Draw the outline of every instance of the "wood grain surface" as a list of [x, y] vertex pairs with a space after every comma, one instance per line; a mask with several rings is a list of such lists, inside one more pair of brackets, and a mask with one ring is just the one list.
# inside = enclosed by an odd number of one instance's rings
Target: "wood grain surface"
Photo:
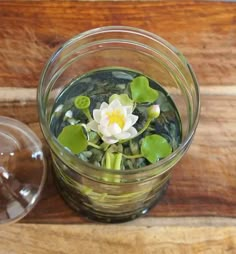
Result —
[[236, 5], [230, 2], [194, 1], [142, 1], [137, 3], [126, 1], [99, 1], [95, 2], [85, 1], [12, 1], [0, 1], [0, 54], [1, 58], [0, 65], [0, 86], [23, 87], [37, 87], [39, 76], [43, 66], [48, 58], [59, 45], [80, 32], [93, 28], [108, 25], [124, 25], [138, 27], [156, 33], [170, 42], [184, 53], [196, 72], [201, 85], [234, 85], [236, 78], [236, 65], [235, 61], [236, 53]]
[[224, 253], [231, 254], [236, 253], [236, 227], [224, 227], [223, 229], [218, 227], [191, 227], [187, 228], [182, 226], [174, 227], [167, 227], [153, 226], [149, 227], [141, 226], [117, 226], [85, 225], [75, 226], [47, 225], [22, 225], [12, 225], [7, 228], [7, 235], [2, 229], [0, 232], [1, 243], [0, 253], [16, 253], [53, 254], [64, 254], [68, 253], [72, 254], [77, 253], [90, 254], [94, 253], [99, 254], [105, 254], [109, 253], [116, 254], [154, 254], [158, 253], [169, 254], [183, 254], [196, 253], [211, 254], [209, 253], [220, 254]]
[[165, 196], [145, 217], [122, 225], [97, 225], [68, 208], [57, 192], [51, 176], [51, 168], [49, 152], [46, 144], [44, 149], [49, 162], [49, 175], [41, 199], [32, 212], [18, 224], [0, 227], [0, 253], [84, 253], [184, 253], [236, 253], [236, 107], [236, 3], [224, 1], [95, 1], [0, 1], [0, 114], [18, 119], [29, 125], [45, 143], [39, 127], [36, 103], [36, 91], [41, 70], [46, 61], [56, 48], [74, 35], [89, 29], [106, 25], [125, 25], [137, 27], [156, 33], [170, 42], [183, 52], [193, 67], [200, 83], [202, 107], [199, 125], [192, 146], [174, 170], [171, 183]]
[[[235, 139], [236, 135], [236, 115], [234, 109], [236, 109], [236, 102], [235, 95], [206, 95], [202, 93], [202, 107], [200, 121], [194, 141], [189, 150], [182, 160], [178, 163], [174, 170], [172, 180], [165, 197], [148, 213], [147, 217], [180, 216], [225, 216], [236, 217], [236, 143]], [[41, 200], [33, 211], [23, 220], [24, 222], [51, 223], [75, 223], [88, 222], [85, 218], [80, 216], [70, 209], [66, 205], [59, 195], [53, 182], [51, 174], [51, 168], [49, 165], [49, 170], [48, 179]], [[45, 142], [42, 136], [37, 119], [36, 105], [34, 101], [25, 104], [20, 101], [0, 103], [0, 107], [2, 114], [16, 118], [27, 123], [37, 134]], [[50, 156], [47, 147], [45, 147], [47, 156]]]

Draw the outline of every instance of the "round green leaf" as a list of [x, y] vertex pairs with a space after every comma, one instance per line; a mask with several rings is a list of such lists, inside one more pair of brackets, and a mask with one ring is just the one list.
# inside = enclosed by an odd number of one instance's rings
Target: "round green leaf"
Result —
[[157, 91], [153, 89], [149, 86], [149, 81], [146, 77], [142, 76], [139, 76], [132, 80], [131, 85], [131, 87], [132, 99], [138, 103], [142, 103], [149, 102], [151, 103], [158, 99], [159, 94], [158, 91]]
[[160, 159], [167, 157], [172, 152], [172, 148], [171, 146], [165, 138], [159, 135], [155, 134], [154, 135], [146, 136], [143, 140], [141, 147], [141, 153], [149, 162], [154, 163], [158, 161]]
[[62, 146], [69, 148], [68, 149], [75, 154], [77, 154], [85, 150], [86, 149], [88, 144], [86, 136], [81, 125], [70, 125], [65, 127], [64, 127], [61, 133], [59, 134], [58, 139], [58, 140]]
[[123, 94], [117, 95], [119, 94], [114, 94], [109, 98], [109, 102], [110, 104], [113, 100], [118, 99], [122, 105], [127, 106], [133, 106], [133, 100], [131, 100], [127, 94]]

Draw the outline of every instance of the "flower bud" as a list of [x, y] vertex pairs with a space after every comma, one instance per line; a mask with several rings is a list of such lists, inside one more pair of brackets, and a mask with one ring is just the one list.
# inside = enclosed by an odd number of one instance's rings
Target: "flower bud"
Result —
[[157, 104], [151, 106], [147, 109], [148, 117], [148, 118], [153, 119], [157, 118], [160, 114], [160, 106]]

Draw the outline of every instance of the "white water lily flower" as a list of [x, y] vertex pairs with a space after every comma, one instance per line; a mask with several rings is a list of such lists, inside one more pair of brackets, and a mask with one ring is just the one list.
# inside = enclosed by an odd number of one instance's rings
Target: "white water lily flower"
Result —
[[138, 121], [138, 116], [132, 114], [132, 106], [123, 106], [119, 100], [115, 99], [109, 104], [103, 102], [100, 107], [100, 109], [93, 109], [93, 116], [94, 120], [90, 121], [87, 125], [87, 127], [96, 132], [100, 133], [103, 141], [109, 144], [113, 144], [118, 142], [119, 140], [132, 138], [137, 135], [137, 130], [132, 126]]

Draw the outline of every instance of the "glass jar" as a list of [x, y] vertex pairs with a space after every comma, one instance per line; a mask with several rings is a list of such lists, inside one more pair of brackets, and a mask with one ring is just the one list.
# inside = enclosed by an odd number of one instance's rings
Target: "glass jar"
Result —
[[[76, 210], [93, 219], [106, 222], [119, 222], [133, 219], [147, 212], [160, 199], [167, 187], [173, 167], [185, 153], [191, 142], [198, 124], [199, 112], [199, 88], [192, 69], [185, 58], [177, 49], [161, 38], [149, 32], [135, 28], [115, 26], [94, 29], [83, 33], [71, 39], [59, 48], [51, 57], [43, 70], [38, 91], [38, 103], [41, 127], [46, 140], [50, 146], [54, 167], [54, 173], [59, 191], [68, 204]], [[50, 130], [50, 120], [54, 103], [60, 94], [71, 81], [78, 77], [94, 70], [115, 67], [124, 68], [134, 70], [150, 78], [158, 83], [166, 90], [178, 109], [182, 124], [182, 141], [178, 148], [170, 155], [154, 164], [142, 168], [126, 170], [113, 170], [95, 166], [79, 159], [59, 144], [56, 138]]]

